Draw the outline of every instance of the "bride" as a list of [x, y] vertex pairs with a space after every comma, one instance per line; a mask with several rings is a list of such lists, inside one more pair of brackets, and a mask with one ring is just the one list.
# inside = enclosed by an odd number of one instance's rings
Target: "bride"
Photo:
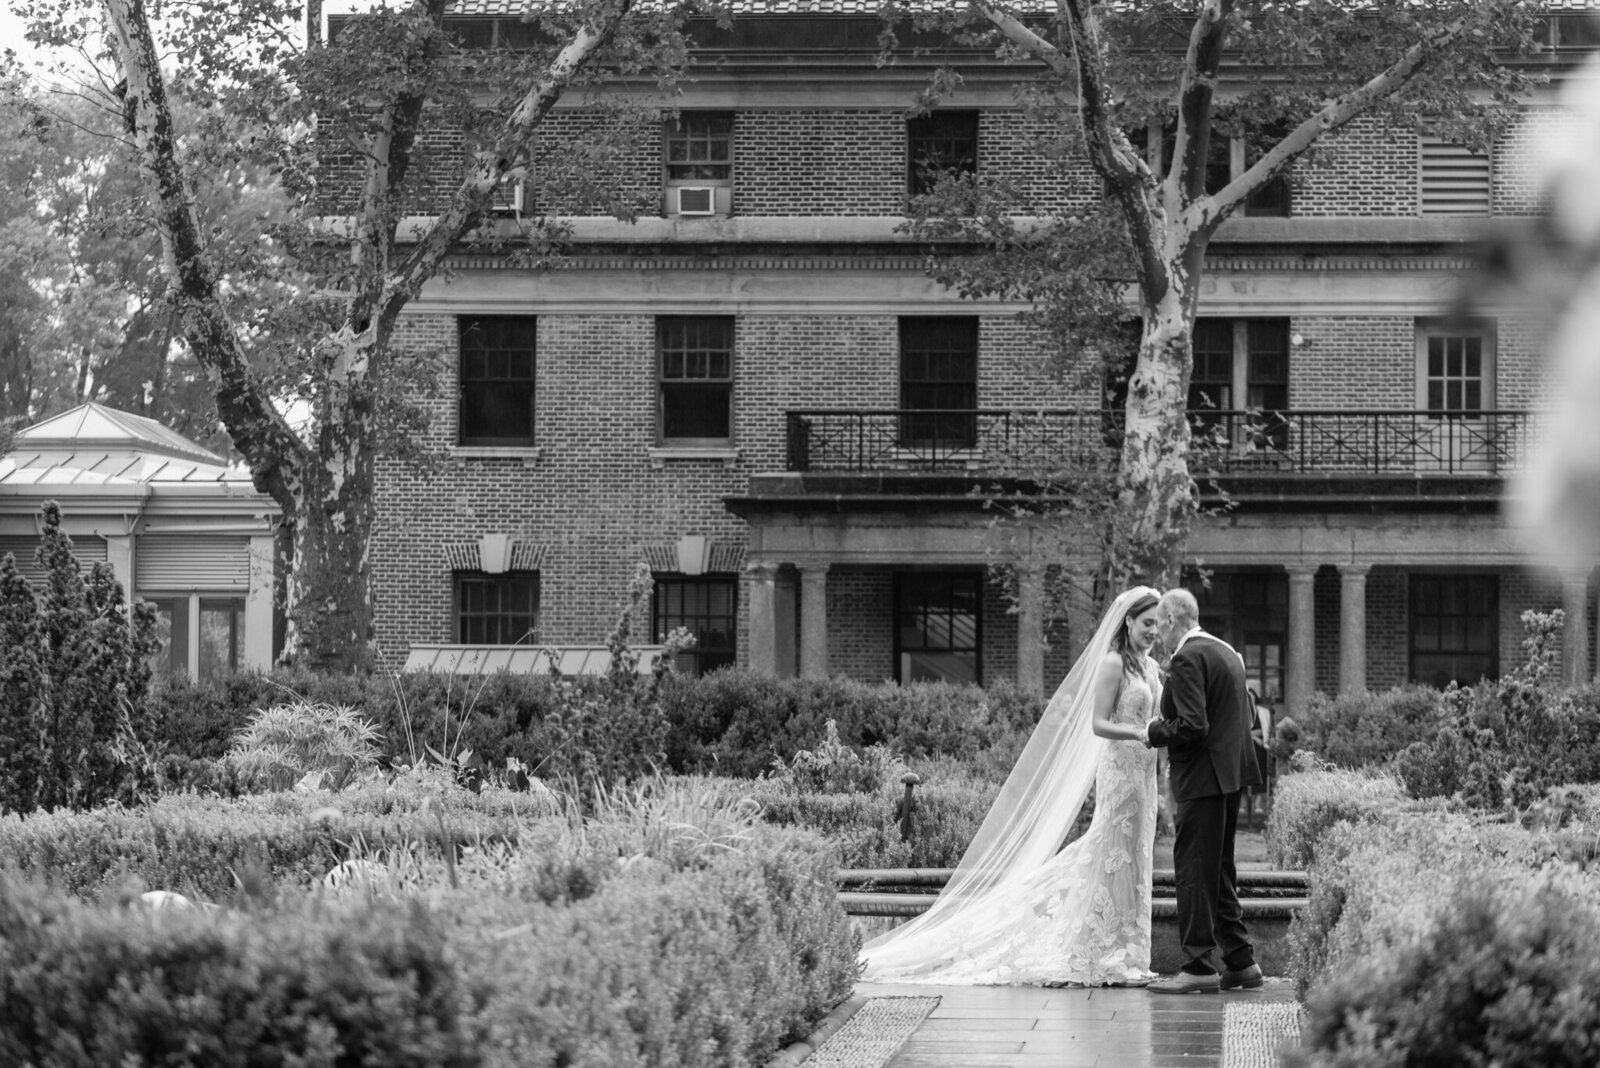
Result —
[[[1150, 981], [1152, 856], [1156, 821], [1156, 753], [1139, 742], [1140, 730], [1159, 706], [1160, 680], [1149, 652], [1157, 639], [1158, 590], [1139, 586], [1120, 594], [1107, 610], [1086, 649], [1055, 693], [979, 830], [942, 893], [926, 913], [868, 942], [862, 949], [865, 981], [1001, 985], [1142, 985]], [[1092, 821], [1083, 836], [1061, 849], [1092, 785], [1096, 796]]]

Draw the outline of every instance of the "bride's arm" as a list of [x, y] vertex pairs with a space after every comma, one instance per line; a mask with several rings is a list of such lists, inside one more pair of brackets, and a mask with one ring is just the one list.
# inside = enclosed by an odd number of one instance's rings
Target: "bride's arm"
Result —
[[1140, 740], [1138, 727], [1115, 723], [1112, 718], [1124, 670], [1121, 656], [1113, 652], [1107, 654], [1101, 664], [1096, 677], [1092, 724], [1092, 732], [1099, 737], [1115, 740]]

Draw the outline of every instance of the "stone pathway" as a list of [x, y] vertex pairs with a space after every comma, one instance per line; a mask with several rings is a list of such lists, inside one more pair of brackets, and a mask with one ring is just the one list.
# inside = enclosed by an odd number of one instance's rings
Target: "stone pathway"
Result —
[[867, 1000], [860, 1011], [802, 1062], [811, 1068], [1233, 1068], [1266, 1068], [1276, 1064], [1278, 1046], [1298, 1034], [1298, 1010], [1290, 980], [1270, 979], [1262, 990], [1178, 997], [1151, 994], [1143, 989], [1056, 989], [1033, 987], [956, 987], [860, 983], [855, 992]]

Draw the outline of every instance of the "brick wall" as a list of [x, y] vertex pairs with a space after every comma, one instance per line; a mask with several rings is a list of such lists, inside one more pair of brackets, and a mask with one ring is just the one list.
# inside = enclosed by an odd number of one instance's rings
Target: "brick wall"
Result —
[[[892, 574], [886, 570], [835, 566], [828, 575], [827, 605], [829, 617], [830, 671], [862, 681], [884, 681], [894, 678], [892, 612], [886, 609], [893, 604]], [[864, 611], [862, 606], [882, 606], [882, 610]]]
[[[1101, 182], [1083, 151], [1081, 141], [1070, 129], [1015, 110], [984, 111], [979, 126], [979, 171], [1011, 186], [1022, 199], [1024, 213], [1035, 214], [1092, 206], [1100, 200]], [[1075, 124], [1076, 116], [1065, 112], [1062, 120]]]
[[[380, 644], [388, 656], [402, 656], [410, 642], [451, 641], [451, 572], [444, 545], [476, 541], [485, 532], [503, 532], [548, 548], [541, 574], [541, 640], [559, 644], [599, 643], [611, 625], [644, 547], [695, 533], [743, 545], [745, 524], [725, 510], [721, 498], [746, 489], [749, 469], [713, 461], [671, 461], [653, 469], [646, 450], [654, 442], [655, 406], [653, 385], [654, 321], [651, 316], [545, 316], [538, 323], [537, 459], [446, 458], [438, 474], [418, 472], [388, 458], [380, 462], [377, 529], [373, 554]], [[442, 452], [455, 440], [455, 325], [450, 317], [411, 316], [404, 319], [407, 344], [449, 344], [440, 394], [427, 402], [434, 421], [424, 444]]]
[[1522, 112], [1510, 131], [1494, 147], [1491, 158], [1493, 181], [1492, 212], [1497, 215], [1534, 215], [1543, 210], [1543, 184], [1539, 175], [1539, 164], [1550, 144], [1564, 137], [1585, 137], [1581, 119], [1568, 112], [1549, 107], [1534, 107]]
[[771, 110], [737, 112], [734, 131], [733, 212], [742, 215], [890, 216], [903, 214], [907, 186], [906, 125], [903, 111], [849, 111]]
[[1386, 129], [1370, 117], [1360, 117], [1321, 142], [1316, 157], [1296, 165], [1293, 177], [1292, 214], [1304, 217], [1355, 217], [1416, 216], [1419, 210], [1419, 164], [1418, 141], [1413, 133]]
[[1413, 317], [1327, 317], [1305, 316], [1292, 319], [1291, 330], [1300, 334], [1304, 344], [1290, 351], [1290, 406], [1294, 408], [1334, 408], [1345, 407], [1410, 409], [1416, 406], [1417, 375], [1415, 357], [1416, 322]]
[[894, 316], [772, 316], [754, 315], [741, 317], [736, 324], [736, 439], [748, 471], [781, 470], [785, 463], [784, 411], [788, 409], [852, 407], [894, 408], [899, 402], [898, 319]]
[[1407, 681], [1409, 674], [1408, 572], [1404, 569], [1391, 567], [1374, 567], [1368, 576], [1366, 593], [1367, 605], [1367, 664], [1368, 688], [1375, 691], [1391, 688]]

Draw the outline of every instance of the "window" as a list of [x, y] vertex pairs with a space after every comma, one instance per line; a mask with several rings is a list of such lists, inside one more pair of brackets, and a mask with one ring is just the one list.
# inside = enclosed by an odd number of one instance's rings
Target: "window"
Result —
[[908, 191], [914, 195], [927, 194], [944, 173], [970, 174], [976, 172], [978, 141], [978, 111], [936, 111], [927, 115], [909, 119], [907, 126], [908, 152]]
[[[1208, 152], [1205, 170], [1205, 193], [1214, 194], [1239, 177], [1286, 133], [1288, 129], [1261, 129], [1242, 136], [1230, 136], [1214, 129], [1208, 143]], [[1287, 174], [1281, 174], [1250, 195], [1236, 213], [1248, 216], [1288, 216], [1290, 212], [1290, 186]], [[1159, 154], [1153, 154], [1148, 147], [1152, 142], [1151, 129], [1139, 128], [1128, 132], [1130, 141], [1155, 171], [1163, 172], [1168, 165], [1175, 147], [1175, 127], [1165, 127], [1162, 131]]]
[[663, 643], [669, 633], [682, 626], [696, 637], [695, 646], [679, 654], [676, 663], [678, 670], [687, 674], [701, 675], [722, 667], [731, 666], [736, 662], [737, 577], [729, 575], [681, 576], [658, 574], [655, 579], [653, 610], [653, 633], [656, 644]]
[[657, 321], [660, 440], [682, 444], [727, 444], [732, 438], [734, 320], [730, 317], [661, 317]]
[[1422, 406], [1434, 418], [1457, 418], [1475, 416], [1492, 406], [1492, 374], [1493, 332], [1488, 324], [1472, 324], [1453, 328], [1446, 324], [1423, 323], [1418, 330], [1419, 400]]
[[1188, 400], [1192, 427], [1198, 432], [1230, 427], [1229, 417], [1206, 413], [1247, 410], [1259, 413], [1235, 428], [1251, 437], [1248, 443], [1269, 444], [1282, 450], [1287, 444], [1287, 426], [1271, 415], [1288, 407], [1289, 320], [1283, 319], [1196, 318], [1193, 342], [1194, 361]]
[[239, 596], [190, 594], [186, 595], [145, 597], [157, 609], [158, 633], [163, 646], [151, 660], [152, 669], [159, 673], [207, 680], [240, 670], [245, 639], [245, 597]]
[[1410, 640], [1411, 680], [1442, 689], [1452, 681], [1467, 685], [1498, 675], [1498, 577], [1491, 575], [1412, 575], [1410, 581]]
[[665, 156], [666, 210], [669, 215], [727, 215], [731, 210], [733, 114], [720, 112], [684, 112], [666, 126], [664, 138]]
[[978, 318], [974, 317], [907, 317], [900, 319], [900, 408], [907, 413], [901, 416], [900, 445], [905, 448], [971, 449], [976, 443]]
[[532, 317], [466, 317], [459, 318], [460, 347], [458, 443], [470, 446], [531, 446], [534, 440], [536, 319]]
[[536, 639], [539, 624], [540, 584], [539, 572], [513, 572], [498, 574], [475, 572], [456, 572], [454, 579], [454, 596], [458, 643], [474, 645], [509, 645], [527, 642]]
[[1491, 175], [1489, 155], [1435, 138], [1422, 137], [1420, 144], [1421, 169], [1420, 192], [1420, 210], [1423, 215], [1481, 216], [1489, 214]]
[[980, 643], [980, 610], [983, 575], [976, 573], [934, 573], [910, 572], [895, 575], [896, 677], [900, 683], [919, 681], [981, 682]]
[[1288, 627], [1288, 578], [1283, 572], [1242, 571], [1214, 573], [1208, 588], [1193, 588], [1201, 608], [1201, 626], [1232, 644], [1245, 659], [1247, 683], [1261, 703], [1276, 707], [1284, 698], [1286, 682], [1285, 674]]

